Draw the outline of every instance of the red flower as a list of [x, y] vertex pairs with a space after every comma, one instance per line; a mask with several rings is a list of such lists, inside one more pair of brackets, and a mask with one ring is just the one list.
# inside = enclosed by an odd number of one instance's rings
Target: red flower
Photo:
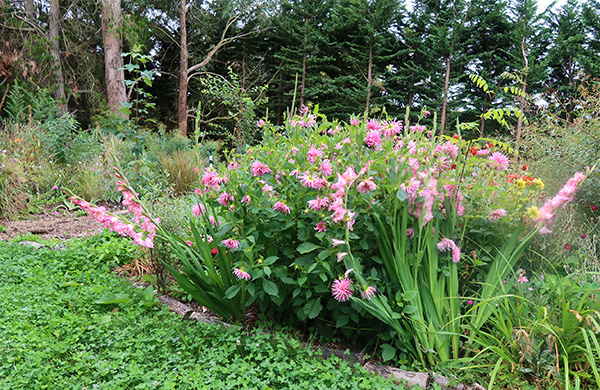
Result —
[[211, 254], [215, 255], [218, 254], [218, 249], [216, 246], [211, 252]]
[[565, 250], [570, 250], [571, 248], [571, 244], [569, 243], [567, 243], [564, 247]]
[[522, 167], [522, 169], [523, 171], [527, 171], [528, 168], [526, 164], [525, 163]]
[[477, 156], [477, 149], [476, 147], [472, 147], [470, 150], [470, 153], [475, 156], [476, 154]]

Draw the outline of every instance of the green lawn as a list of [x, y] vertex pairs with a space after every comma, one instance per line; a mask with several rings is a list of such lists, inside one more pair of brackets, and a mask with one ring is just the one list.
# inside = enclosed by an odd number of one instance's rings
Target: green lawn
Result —
[[70, 243], [67, 249], [59, 252], [43, 249], [36, 250], [18, 245], [0, 242], [0, 389], [242, 389], [389, 389], [398, 388], [386, 379], [375, 377], [362, 369], [335, 358], [323, 360], [303, 348], [299, 342], [282, 335], [252, 335], [219, 326], [185, 321], [158, 303], [149, 290], [138, 289], [111, 273], [110, 268], [117, 262], [127, 262], [135, 253], [127, 242], [113, 236], [103, 235], [81, 243]]

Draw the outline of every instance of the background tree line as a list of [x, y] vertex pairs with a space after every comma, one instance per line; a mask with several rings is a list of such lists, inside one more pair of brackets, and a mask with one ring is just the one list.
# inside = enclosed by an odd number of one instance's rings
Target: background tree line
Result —
[[[218, 134], [241, 135], [256, 115], [281, 124], [289, 110], [310, 103], [320, 104], [320, 111], [331, 118], [347, 119], [351, 114], [387, 115], [403, 119], [407, 108], [424, 108], [437, 113], [437, 124], [442, 131], [453, 131], [457, 122], [478, 122], [471, 132], [481, 134], [496, 130], [494, 123], [479, 116], [498, 107], [513, 107], [534, 116], [536, 107], [528, 102], [544, 100], [554, 114], [569, 120], [576, 109], [577, 87], [588, 79], [600, 76], [600, 3], [595, 0], [580, 1], [570, 0], [563, 6], [538, 11], [536, 0], [415, 0], [409, 8], [403, 0], [191, 0], [170, 1], [92, 0], [0, 1], [0, 54], [0, 113], [6, 117], [5, 102], [12, 87], [18, 85], [33, 92], [42, 88], [52, 93], [63, 112], [74, 111], [84, 127], [95, 116], [109, 112], [140, 122], [149, 118], [185, 132], [197, 117], [202, 129]], [[478, 75], [487, 82], [484, 88], [468, 75]], [[527, 92], [528, 97], [510, 90], [506, 86]]]

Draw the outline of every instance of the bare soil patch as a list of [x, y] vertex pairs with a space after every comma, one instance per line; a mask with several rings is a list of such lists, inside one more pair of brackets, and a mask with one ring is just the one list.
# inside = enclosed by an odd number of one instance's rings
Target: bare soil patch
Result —
[[89, 237], [98, 234], [104, 230], [104, 227], [98, 222], [87, 216], [74, 216], [67, 214], [60, 214], [56, 215], [48, 214], [42, 214], [38, 215], [31, 215], [29, 219], [12, 221], [4, 220], [0, 220], [0, 225], [4, 227], [5, 231], [0, 234], [0, 239], [7, 240], [29, 233], [39, 237], [44, 240], [54, 238], [63, 240], [73, 238], [78, 238]]

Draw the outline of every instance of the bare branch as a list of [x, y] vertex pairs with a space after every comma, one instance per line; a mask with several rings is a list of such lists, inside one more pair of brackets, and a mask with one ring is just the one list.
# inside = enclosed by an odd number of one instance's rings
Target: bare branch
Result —
[[188, 68], [188, 74], [192, 74], [188, 78], [188, 82], [190, 81], [193, 75], [192, 73], [199, 69], [200, 69], [207, 65], [215, 54], [224, 46], [237, 39], [238, 39], [255, 34], [255, 31], [244, 33], [238, 34], [232, 37], [226, 37], [227, 32], [233, 23], [237, 20], [238, 16], [236, 16], [229, 19], [222, 33], [221, 38], [217, 44], [208, 52], [205, 58], [201, 62], [194, 65]]

